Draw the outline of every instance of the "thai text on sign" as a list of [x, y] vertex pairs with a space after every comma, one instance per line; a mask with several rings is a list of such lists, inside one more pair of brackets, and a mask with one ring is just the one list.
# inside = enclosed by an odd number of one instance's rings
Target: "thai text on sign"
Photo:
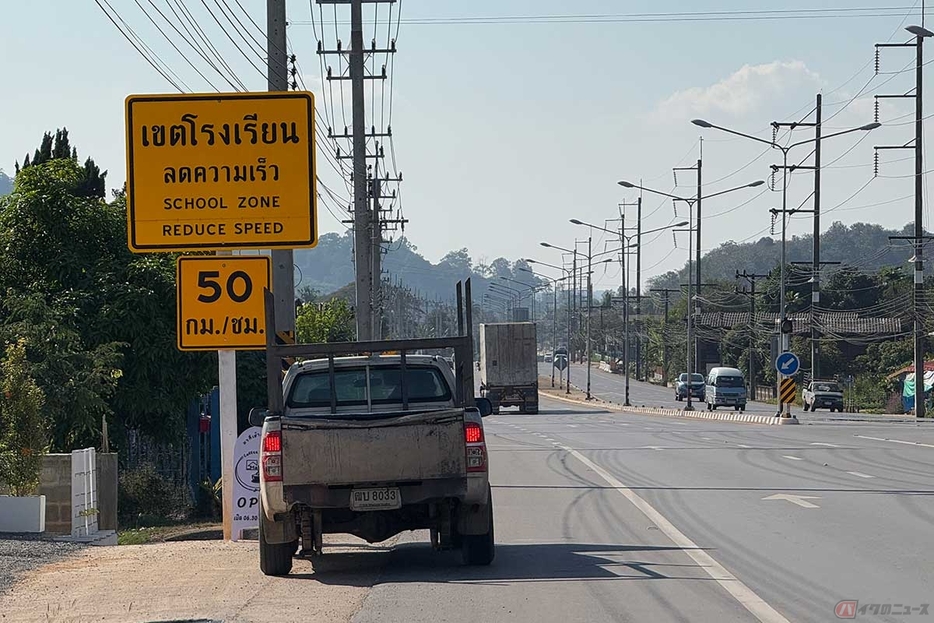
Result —
[[272, 92], [262, 93], [154, 95], [130, 95], [126, 101], [128, 240], [130, 249], [137, 252], [164, 251], [311, 247], [317, 242], [314, 142], [314, 102], [311, 92]]

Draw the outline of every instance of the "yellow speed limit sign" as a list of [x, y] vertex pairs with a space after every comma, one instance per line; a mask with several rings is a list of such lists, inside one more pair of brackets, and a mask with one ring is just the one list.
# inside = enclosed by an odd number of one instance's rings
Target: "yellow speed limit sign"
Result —
[[271, 288], [271, 264], [268, 256], [182, 256], [177, 259], [177, 346], [182, 351], [264, 349], [266, 344], [264, 288]]

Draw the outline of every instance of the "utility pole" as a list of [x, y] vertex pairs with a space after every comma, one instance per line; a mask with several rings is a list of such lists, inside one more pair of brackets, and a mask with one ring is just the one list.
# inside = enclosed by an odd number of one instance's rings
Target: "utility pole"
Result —
[[814, 211], [812, 241], [812, 288], [810, 321], [811, 327], [811, 365], [812, 379], [820, 379], [820, 343], [815, 308], [820, 304], [820, 271], [821, 267], [820, 252], [820, 202], [821, 154], [822, 95], [818, 93], [816, 97], [815, 119], [814, 192], [813, 207]]
[[749, 368], [748, 372], [749, 384], [749, 394], [748, 399], [752, 400], [756, 400], [756, 390], [755, 339], [756, 309], [755, 305], [756, 289], [756, 279], [765, 279], [771, 277], [771, 272], [766, 274], [760, 274], [748, 273], [745, 269], [741, 274], [737, 269], [736, 274], [736, 279], [742, 278], [749, 284], [750, 288], [749, 292], [746, 292], [744, 287], [743, 293], [748, 294], [750, 301], [750, 325], [749, 348]]
[[876, 160], [875, 173], [878, 174], [878, 150], [889, 149], [914, 149], [915, 160], [914, 245], [914, 356], [915, 378], [915, 413], [917, 418], [925, 418], [924, 371], [924, 324], [922, 314], [924, 286], [923, 281], [923, 249], [926, 237], [923, 226], [923, 152], [922, 144], [923, 132], [923, 38], [934, 36], [934, 33], [921, 26], [910, 26], [905, 29], [916, 37], [914, 42], [876, 44], [876, 74], [879, 74], [879, 48], [896, 47], [916, 47], [916, 85], [913, 93], [890, 95], [876, 95], [876, 118], [878, 122], [878, 100], [892, 98], [915, 98], [915, 136], [913, 144], [894, 146], [876, 146]]
[[[795, 122], [773, 122], [773, 141], [777, 141], [777, 133], [780, 128], [786, 127], [792, 130], [799, 128], [814, 128], [815, 132], [814, 145], [815, 143], [813, 166], [795, 165], [783, 172], [787, 175], [797, 169], [814, 169], [813, 209], [812, 254], [811, 307], [809, 315], [810, 321], [810, 332], [811, 370], [812, 378], [819, 378], [819, 333], [817, 325], [815, 308], [820, 302], [819, 284], [821, 263], [820, 256], [820, 208], [821, 192], [822, 100], [822, 94], [817, 94], [814, 112], [815, 118], [814, 122], [799, 121]], [[772, 170], [777, 171], [779, 167], [773, 164]], [[800, 212], [805, 210], [795, 210], [792, 212]]]
[[[381, 217], [380, 198], [378, 166], [372, 176], [368, 175], [367, 159], [383, 159], [383, 151], [377, 141], [375, 153], [367, 154], [367, 140], [391, 136], [391, 127], [385, 132], [377, 132], [375, 127], [367, 132], [365, 114], [366, 80], [387, 80], [386, 66], [380, 74], [367, 74], [366, 61], [378, 54], [390, 54], [396, 52], [394, 39], [384, 48], [377, 48], [375, 31], [371, 47], [364, 49], [363, 16], [363, 4], [388, 3], [396, 0], [316, 0], [319, 5], [350, 5], [351, 50], [342, 49], [338, 39], [336, 50], [323, 50], [319, 41], [318, 55], [336, 55], [341, 58], [339, 72], [333, 73], [331, 67], [327, 68], [327, 81], [351, 81], [352, 129], [348, 134], [346, 126], [342, 134], [334, 134], [332, 127], [327, 130], [330, 139], [351, 139], [352, 155], [336, 154], [337, 160], [352, 159], [354, 251], [357, 340], [376, 340], [381, 336], [382, 320], [382, 271], [381, 264], [383, 223]], [[344, 57], [346, 57], [349, 76], [344, 74]], [[401, 181], [401, 174], [398, 180], [382, 179], [381, 181]]]
[[372, 244], [373, 236], [372, 225], [367, 203], [365, 100], [365, 56], [363, 42], [362, 0], [351, 0], [351, 49], [349, 61], [352, 107], [354, 215], [356, 318], [358, 342], [373, 340], [373, 280], [379, 276], [373, 274]]
[[642, 247], [642, 198], [641, 193], [637, 200], [637, 230], [636, 235], [637, 239], [636, 258], [636, 299], [635, 312], [637, 320], [640, 324], [640, 328], [637, 332], [637, 340], [636, 344], [637, 354], [637, 377], [644, 381], [648, 378], [643, 363], [641, 329], [642, 325], [640, 320], [638, 320], [641, 314], [641, 269]]
[[[664, 327], [667, 328], [669, 317], [669, 295], [672, 293], [680, 293], [680, 289], [654, 288], [650, 292], [658, 292], [664, 294]], [[662, 341], [663, 345], [663, 383], [667, 385], [669, 374], [669, 354], [668, 341], [665, 336], [663, 331]]]
[[[226, 541], [241, 535], [233, 535], [235, 465], [233, 457], [237, 436], [237, 393], [236, 350], [218, 350], [218, 371], [221, 462], [222, 484], [222, 516], [223, 536]], [[278, 343], [294, 343], [295, 319], [294, 268], [292, 250], [273, 250], [272, 255], [272, 287], [275, 298], [274, 324]], [[267, 91], [288, 91], [288, 60], [286, 52], [286, 0], [267, 0]], [[217, 255], [232, 255], [232, 251], [219, 251]]]

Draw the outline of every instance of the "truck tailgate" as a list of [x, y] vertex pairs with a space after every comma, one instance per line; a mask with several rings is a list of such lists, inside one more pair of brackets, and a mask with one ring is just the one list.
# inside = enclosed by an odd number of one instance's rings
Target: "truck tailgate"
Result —
[[283, 484], [287, 486], [316, 484], [339, 485], [410, 481], [462, 477], [466, 475], [464, 427], [464, 411], [456, 409], [376, 418], [347, 419], [336, 416], [286, 416], [282, 418]]

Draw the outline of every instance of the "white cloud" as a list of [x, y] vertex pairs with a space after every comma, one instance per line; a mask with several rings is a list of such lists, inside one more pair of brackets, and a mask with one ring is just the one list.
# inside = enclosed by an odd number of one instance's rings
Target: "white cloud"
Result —
[[813, 92], [819, 89], [822, 83], [820, 76], [808, 68], [803, 61], [778, 61], [757, 65], [745, 65], [729, 76], [712, 85], [704, 87], [693, 87], [676, 92], [660, 103], [652, 115], [659, 119], [685, 118], [694, 115], [717, 113], [737, 117], [760, 111], [777, 99], [794, 94], [804, 89]]

